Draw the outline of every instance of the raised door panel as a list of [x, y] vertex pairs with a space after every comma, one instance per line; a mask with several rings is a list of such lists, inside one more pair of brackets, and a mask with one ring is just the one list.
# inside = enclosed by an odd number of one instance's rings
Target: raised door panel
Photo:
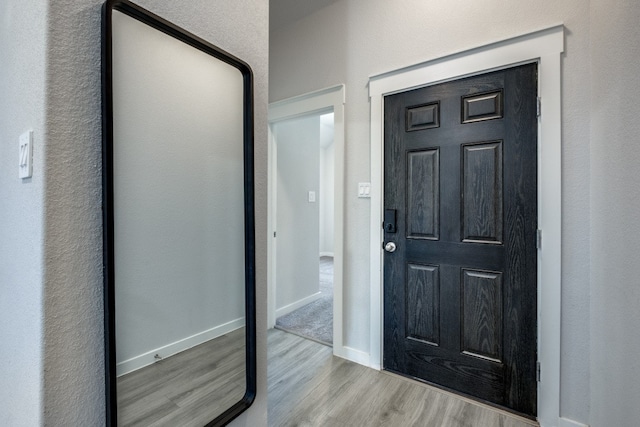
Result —
[[503, 319], [502, 304], [502, 274], [498, 272], [491, 272], [462, 269], [462, 353], [488, 359], [499, 363], [502, 358], [502, 343], [503, 339], [502, 328]]
[[407, 108], [406, 113], [406, 131], [412, 131], [436, 128], [440, 126], [440, 106], [439, 102], [436, 102], [414, 107]]
[[482, 121], [498, 119], [503, 118], [503, 94], [502, 90], [492, 92], [474, 95], [472, 96], [462, 97], [462, 123], [472, 123]]
[[503, 161], [502, 148], [502, 140], [493, 142], [466, 144], [462, 145], [462, 178], [461, 197], [462, 213], [461, 224], [463, 241], [468, 242], [500, 244], [503, 238], [503, 182], [502, 165]]
[[439, 270], [438, 266], [409, 264], [407, 271], [407, 298], [406, 319], [407, 323], [406, 330], [408, 338], [423, 341], [434, 345], [438, 345], [440, 340], [439, 321], [439, 301], [440, 281]]
[[439, 150], [435, 148], [425, 150], [409, 152], [407, 156], [407, 218], [407, 238], [439, 240], [439, 213], [440, 209], [439, 178]]

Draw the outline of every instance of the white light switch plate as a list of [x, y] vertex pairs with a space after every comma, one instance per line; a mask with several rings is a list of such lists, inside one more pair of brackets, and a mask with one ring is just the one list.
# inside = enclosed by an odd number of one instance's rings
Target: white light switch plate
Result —
[[371, 198], [370, 191], [371, 184], [367, 182], [368, 183], [358, 183], [358, 197], [361, 198]]
[[33, 131], [30, 130], [20, 135], [19, 140], [19, 178], [28, 178], [32, 177], [33, 169], [32, 161], [33, 151]]
[[316, 192], [314, 191], [309, 191], [308, 194], [308, 202], [313, 203], [316, 201]]

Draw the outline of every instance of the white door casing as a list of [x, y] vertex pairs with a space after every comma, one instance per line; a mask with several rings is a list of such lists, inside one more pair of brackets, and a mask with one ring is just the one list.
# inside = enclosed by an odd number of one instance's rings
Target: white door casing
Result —
[[334, 112], [334, 272], [333, 339], [333, 355], [349, 358], [349, 350], [343, 346], [343, 330], [342, 326], [343, 312], [343, 244], [344, 174], [344, 113], [345, 91], [344, 84], [331, 87], [269, 104], [269, 146], [268, 223], [268, 328], [274, 327], [276, 319], [276, 308], [275, 283], [276, 273], [275, 268], [276, 246], [274, 236], [276, 221], [275, 201], [277, 161], [275, 141], [271, 126], [277, 122], [311, 114]]

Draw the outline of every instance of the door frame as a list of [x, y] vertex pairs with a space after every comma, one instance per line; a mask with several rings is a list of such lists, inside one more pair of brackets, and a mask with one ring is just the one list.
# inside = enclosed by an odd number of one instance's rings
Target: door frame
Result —
[[345, 357], [347, 350], [343, 345], [343, 257], [344, 247], [343, 238], [344, 228], [343, 224], [344, 200], [344, 119], [345, 85], [338, 85], [269, 104], [268, 121], [269, 125], [268, 134], [268, 277], [268, 298], [267, 327], [274, 328], [276, 320], [276, 243], [274, 237], [276, 226], [277, 150], [276, 142], [273, 133], [273, 125], [278, 122], [311, 114], [334, 113], [334, 229], [333, 334], [333, 355]]
[[371, 279], [370, 300], [370, 366], [382, 370], [383, 320], [383, 267], [381, 246], [383, 235], [381, 226], [383, 214], [384, 128], [383, 104], [384, 96], [396, 93], [533, 62], [538, 63], [538, 94], [542, 106], [538, 124], [538, 229], [542, 230], [543, 240], [538, 253], [538, 309], [537, 313], [538, 359], [541, 367], [538, 385], [538, 420], [543, 427], [557, 425], [560, 420], [560, 347], [561, 299], [561, 55], [564, 51], [564, 25], [559, 25], [500, 41], [432, 60], [371, 76], [369, 82], [371, 121], [370, 125], [371, 149], [371, 182], [370, 275]]

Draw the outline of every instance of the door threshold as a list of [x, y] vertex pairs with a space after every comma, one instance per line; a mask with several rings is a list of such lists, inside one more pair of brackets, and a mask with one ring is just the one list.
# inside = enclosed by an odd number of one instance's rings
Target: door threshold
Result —
[[539, 427], [539, 423], [535, 417], [517, 412], [506, 407], [491, 403], [443, 386], [427, 381], [406, 375], [384, 368], [379, 371], [393, 377], [400, 378], [404, 380], [424, 387], [461, 400], [471, 404], [485, 408], [509, 417], [514, 418], [521, 422], [528, 424], [533, 427]]
[[274, 329], [282, 330], [283, 331], [300, 337], [317, 343], [331, 348], [333, 347], [332, 343], [327, 342], [311, 337], [307, 336], [295, 331], [288, 329], [276, 324], [274, 327]]

